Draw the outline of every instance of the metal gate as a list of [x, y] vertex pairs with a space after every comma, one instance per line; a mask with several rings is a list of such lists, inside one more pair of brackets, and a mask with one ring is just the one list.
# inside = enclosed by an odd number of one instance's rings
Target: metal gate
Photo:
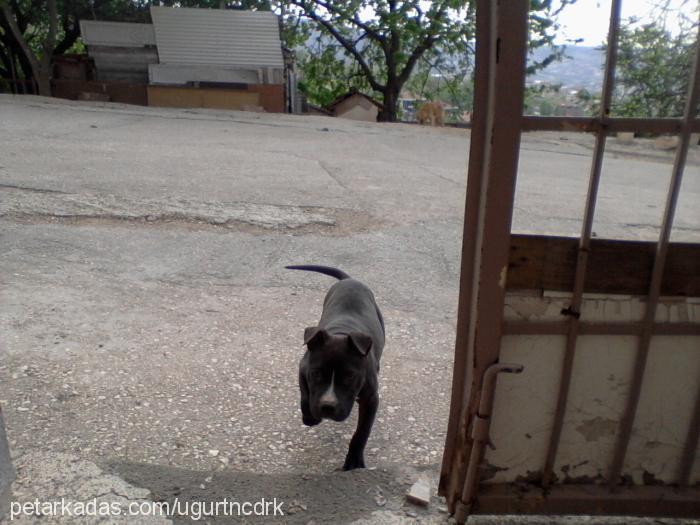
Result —
[[[681, 303], [692, 314], [660, 319], [659, 306], [667, 297], [700, 298], [700, 245], [669, 242], [691, 135], [700, 130], [697, 113], [700, 84], [700, 50], [696, 52], [683, 118], [658, 119], [610, 118], [620, 16], [621, 0], [612, 1], [600, 111], [597, 117], [530, 117], [522, 116], [529, 6], [528, 0], [478, 0], [475, 92], [464, 225], [458, 317], [450, 414], [439, 489], [460, 524], [472, 513], [547, 513], [700, 516], [700, 468], [694, 469], [700, 431], [700, 369], [689, 372], [695, 379], [687, 399], [676, 402], [684, 410], [671, 424], [683, 429], [682, 445], [674, 447], [648, 440], [649, 450], [664, 446], [663, 473], [644, 471], [642, 484], [625, 471], [645, 383], [674, 387], [648, 367], [651, 345], [666, 342], [679, 349], [678, 359], [688, 359], [692, 369], [700, 352], [700, 307]], [[580, 238], [568, 238], [510, 234], [521, 131], [584, 131], [596, 135]], [[604, 240], [591, 237], [607, 135], [622, 132], [674, 133], [679, 137], [658, 242]], [[630, 346], [629, 360], [618, 367], [628, 375], [619, 385], [621, 404], [615, 419], [592, 417], [586, 430], [592, 442], [578, 465], [559, 465], [571, 402], [572, 381], [585, 374], [586, 362], [580, 354], [597, 337], [607, 337], [614, 356], [617, 347]], [[536, 388], [538, 379], [553, 378], [556, 388], [552, 389], [550, 408], [539, 413], [544, 444], [526, 458], [527, 474], [499, 480], [493, 473], [510, 466], [486, 461], [494, 419], [502, 412], [518, 415], [518, 399], [500, 387], [515, 384]], [[556, 337], [561, 347], [556, 368], [535, 378], [519, 358], [517, 336]], [[511, 293], [518, 290], [540, 290], [540, 295], [527, 300], [542, 301], [542, 292], [560, 292], [560, 297], [548, 300], [547, 306], [562, 305], [555, 315], [516, 319], [503, 314]], [[591, 293], [620, 298], [623, 293], [640, 315], [622, 319], [596, 319], [586, 302]], [[602, 429], [610, 435], [604, 467], [585, 467], [596, 475], [569, 476], [570, 469], [588, 463], [585, 454], [598, 455], [597, 438]], [[500, 440], [508, 442], [499, 457], [508, 457], [508, 444], [516, 443], [527, 451], [528, 432], [513, 437], [502, 431]], [[645, 428], [664, 423], [645, 420]], [[549, 351], [533, 347], [529, 355]], [[496, 447], [504, 447], [496, 435]]]

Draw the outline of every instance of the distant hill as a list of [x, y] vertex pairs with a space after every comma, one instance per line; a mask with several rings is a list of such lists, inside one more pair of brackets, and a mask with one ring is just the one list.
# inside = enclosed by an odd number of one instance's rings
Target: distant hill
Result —
[[[565, 89], [584, 88], [590, 91], [600, 90], [603, 78], [604, 51], [599, 48], [580, 46], [567, 46], [564, 58], [559, 62], [552, 63], [546, 68], [526, 78], [529, 86], [536, 83], [561, 84]], [[541, 60], [548, 55], [547, 49], [537, 49], [534, 54], [534, 60]]]
[[[529, 86], [536, 83], [557, 84], [562, 84], [562, 87], [571, 89], [584, 88], [590, 91], [600, 90], [603, 78], [604, 51], [599, 48], [571, 45], [566, 47], [565, 57], [560, 61], [552, 63], [546, 68], [528, 77], [526, 81]], [[319, 34], [317, 31], [312, 31], [304, 46], [300, 46], [299, 49], [314, 47]], [[548, 49], [538, 48], [530, 59], [541, 61], [549, 55]], [[348, 60], [343, 51], [338, 47], [337, 55], [339, 59]]]

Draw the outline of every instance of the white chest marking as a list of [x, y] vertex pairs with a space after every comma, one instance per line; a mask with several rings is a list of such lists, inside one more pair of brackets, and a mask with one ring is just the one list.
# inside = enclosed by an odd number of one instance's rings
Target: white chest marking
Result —
[[322, 405], [333, 405], [337, 404], [337, 398], [334, 391], [334, 373], [333, 371], [331, 382], [327, 390], [321, 395], [320, 401]]

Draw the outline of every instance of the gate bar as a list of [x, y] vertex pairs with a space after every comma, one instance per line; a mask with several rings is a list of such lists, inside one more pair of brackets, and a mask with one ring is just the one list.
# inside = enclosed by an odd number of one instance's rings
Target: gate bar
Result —
[[[501, 331], [510, 245], [510, 235], [520, 143], [526, 55], [528, 12], [529, 0], [513, 0], [497, 2], [490, 0], [477, 0], [477, 53], [488, 69], [488, 74], [478, 76], [476, 90], [483, 90], [486, 99], [481, 164], [471, 163], [468, 180], [468, 195], [476, 186], [481, 191], [475, 196], [477, 217], [471, 298], [468, 327], [461, 324], [457, 327], [459, 339], [467, 348], [456, 348], [454, 352], [465, 352], [466, 368], [454, 372], [466, 374], [463, 391], [452, 391], [452, 402], [462, 404], [459, 418], [449, 423], [456, 426], [454, 456], [448, 479], [442, 477], [440, 490], [448, 499], [448, 508], [452, 513], [461, 496], [468, 466], [467, 460], [475, 443], [470, 435], [473, 416], [478, 408], [481, 385], [485, 369], [499, 360]], [[472, 184], [473, 179], [481, 179], [479, 183]], [[484, 50], [483, 43], [488, 42], [488, 49]]]
[[618, 34], [620, 22], [621, 0], [612, 0], [604, 78], [599, 119], [601, 126], [597, 133], [582, 228], [579, 245], [572, 300], [569, 309], [569, 327], [555, 414], [543, 472], [542, 483], [543, 487], [548, 487], [552, 481], [553, 471], [562, 431], [570, 387], [579, 328], [579, 320], [589, 253], [592, 228], [606, 142], [605, 124], [610, 112], [618, 43]]
[[679, 473], [677, 482], [681, 487], [685, 487], [689, 486], [691, 472], [700, 438], [700, 383], [695, 404], [694, 411], [690, 424], [683, 453], [679, 467]]
[[680, 190], [692, 129], [692, 122], [696, 114], [700, 89], [700, 28], [699, 26], [693, 68], [690, 77], [687, 97], [683, 120], [683, 127], [676, 153], [661, 230], [655, 256], [654, 265], [643, 323], [643, 330], [640, 338], [628, 400], [620, 425], [616, 447], [609, 473], [608, 481], [611, 489], [615, 489], [618, 485], [627, 450], [638, 405], [653, 329], [663, 273], [678, 197]]
[[[454, 505], [458, 488], [463, 482], [458, 473], [466, 462], [466, 430], [463, 426], [463, 413], [468, 403], [472, 379], [473, 354], [472, 347], [474, 326], [473, 303], [476, 297], [476, 256], [479, 219], [479, 206], [482, 190], [482, 178], [476, 175], [467, 177], [467, 185], [462, 243], [458, 309], [450, 408], [439, 488], [439, 493], [446, 497], [450, 512], [454, 512]], [[489, 98], [488, 79], [491, 66], [490, 53], [490, 10], [484, 9], [479, 5], [476, 12], [476, 24], [477, 42], [475, 56], [474, 104], [469, 155], [468, 174], [478, 173], [485, 162], [486, 122], [486, 110]]]

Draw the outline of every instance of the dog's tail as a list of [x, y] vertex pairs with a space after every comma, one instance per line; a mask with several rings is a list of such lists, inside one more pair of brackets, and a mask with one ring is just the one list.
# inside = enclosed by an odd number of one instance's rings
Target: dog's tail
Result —
[[344, 272], [338, 269], [332, 267], [316, 265], [291, 265], [285, 267], [286, 269], [299, 270], [309, 271], [316, 272], [333, 277], [339, 280], [349, 279], [351, 277]]

